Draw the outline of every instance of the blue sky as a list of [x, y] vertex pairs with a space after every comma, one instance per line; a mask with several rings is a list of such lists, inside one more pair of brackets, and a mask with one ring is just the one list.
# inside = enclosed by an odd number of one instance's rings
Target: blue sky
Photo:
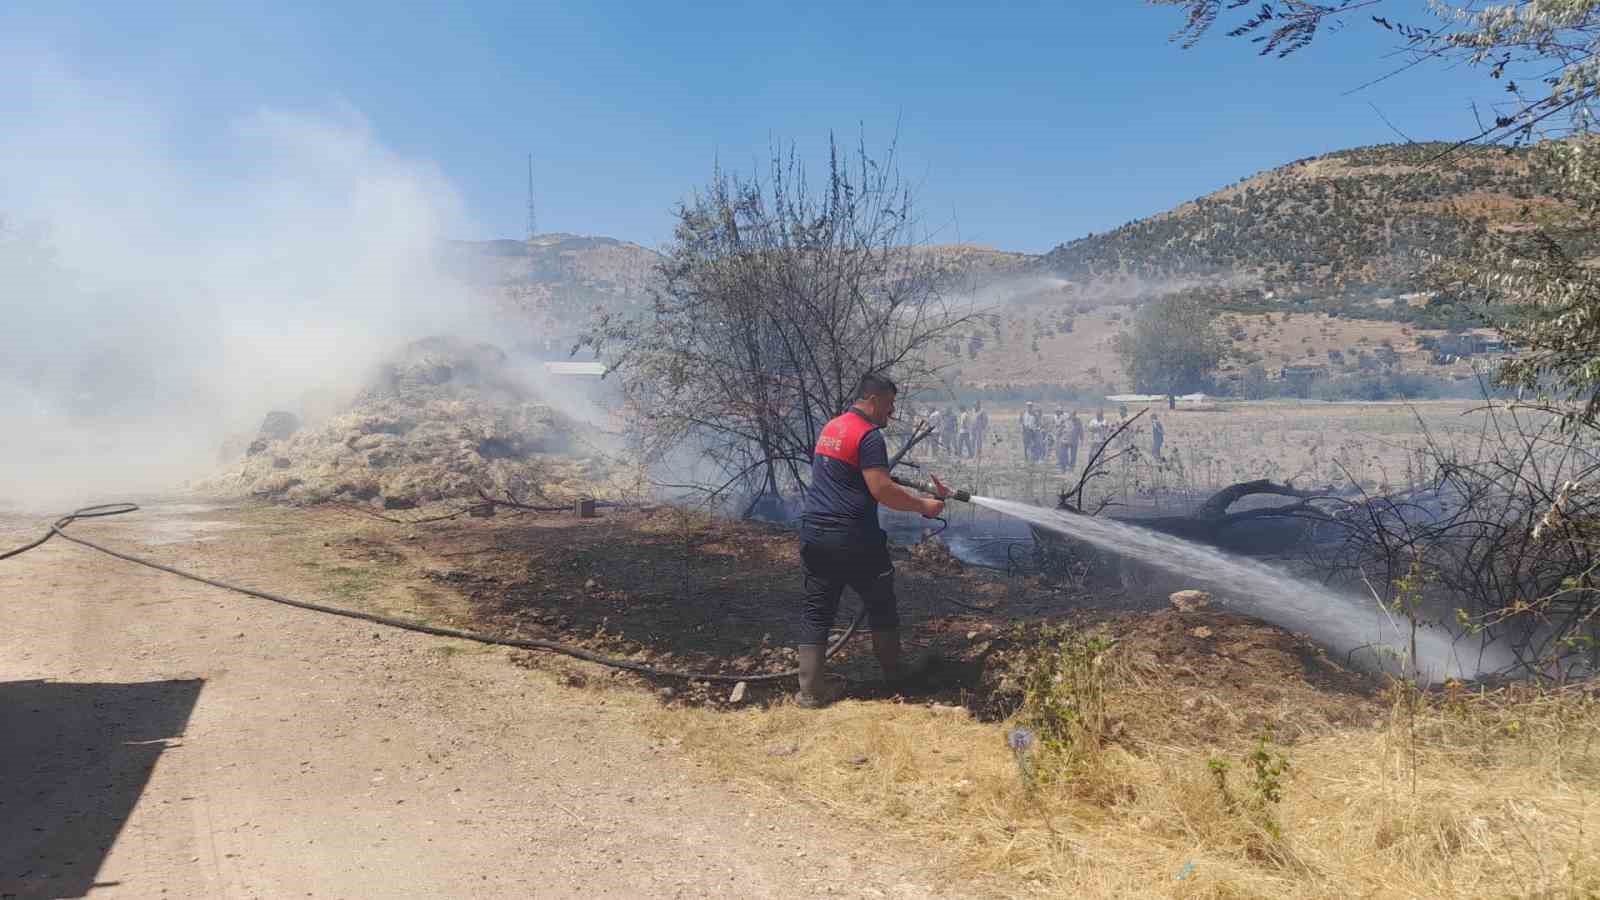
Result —
[[[1159, 211], [1263, 169], [1342, 147], [1398, 140], [1369, 102], [1415, 139], [1455, 138], [1473, 131], [1469, 100], [1493, 101], [1495, 85], [1473, 70], [1419, 69], [1351, 97], [1341, 94], [1394, 66], [1391, 37], [1362, 16], [1288, 60], [1258, 58], [1249, 44], [1217, 33], [1193, 51], [1168, 42], [1180, 12], [1128, 1], [1013, 3], [984, 8], [926, 3], [723, 3], [551, 4], [522, 1], [452, 4], [13, 3], [0, 5], [0, 52], [46, 57], [98, 89], [138, 97], [170, 122], [164, 141], [200, 177], [227, 178], [231, 148], [219, 125], [266, 110], [360, 115], [387, 151], [432, 165], [459, 193], [465, 212], [452, 226], [460, 238], [521, 237], [525, 229], [525, 153], [535, 153], [541, 229], [614, 236], [656, 247], [671, 235], [671, 205], [707, 179], [713, 160], [747, 172], [759, 166], [773, 140], [795, 141], [804, 156], [821, 157], [830, 130], [880, 147], [898, 127], [903, 172], [917, 182], [924, 221], [939, 242], [961, 239], [1031, 253]], [[1385, 11], [1394, 15], [1423, 5], [1396, 2]], [[49, 115], [35, 106], [10, 115]]]

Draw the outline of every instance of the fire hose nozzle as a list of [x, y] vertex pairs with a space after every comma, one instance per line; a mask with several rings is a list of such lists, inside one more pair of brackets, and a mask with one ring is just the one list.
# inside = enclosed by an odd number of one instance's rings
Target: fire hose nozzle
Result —
[[[904, 487], [934, 496], [939, 497], [940, 493], [931, 481], [924, 481], [896, 476], [891, 476], [891, 480]], [[942, 498], [945, 499], [952, 499], [964, 502], [971, 502], [970, 492], [963, 490], [952, 490]]]

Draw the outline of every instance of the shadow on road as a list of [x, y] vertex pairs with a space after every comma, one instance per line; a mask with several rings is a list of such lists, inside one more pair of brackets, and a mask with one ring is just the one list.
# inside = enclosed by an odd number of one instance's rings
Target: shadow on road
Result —
[[178, 680], [141, 683], [67, 683], [38, 680], [0, 683], [0, 898], [83, 897], [95, 884], [95, 876], [146, 784], [167, 740], [182, 735], [204, 681]]

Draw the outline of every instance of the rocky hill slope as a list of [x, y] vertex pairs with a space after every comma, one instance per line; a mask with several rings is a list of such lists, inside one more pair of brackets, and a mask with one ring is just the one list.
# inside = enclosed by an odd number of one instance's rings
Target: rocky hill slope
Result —
[[[1099, 281], [1240, 278], [1280, 293], [1402, 292], [1419, 287], [1417, 250], [1449, 255], [1467, 251], [1475, 238], [1491, 230], [1566, 225], [1573, 211], [1556, 193], [1556, 183], [1542, 160], [1544, 148], [1468, 148], [1446, 154], [1448, 144], [1428, 143], [1362, 147], [1297, 161], [1248, 178], [1169, 211], [1058, 246], [1041, 259], [1043, 269], [1078, 284]], [[1592, 235], [1568, 235], [1583, 245], [1594, 242]]]

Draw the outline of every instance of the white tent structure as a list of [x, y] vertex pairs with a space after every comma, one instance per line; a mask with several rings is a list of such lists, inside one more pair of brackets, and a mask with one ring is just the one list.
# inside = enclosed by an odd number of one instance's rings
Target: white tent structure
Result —
[[[1106, 396], [1108, 402], [1135, 404], [1165, 404], [1167, 400], [1167, 395], [1161, 394], [1119, 394]], [[1204, 393], [1197, 392], [1176, 396], [1176, 405], [1181, 408], [1215, 408], [1217, 399]]]

